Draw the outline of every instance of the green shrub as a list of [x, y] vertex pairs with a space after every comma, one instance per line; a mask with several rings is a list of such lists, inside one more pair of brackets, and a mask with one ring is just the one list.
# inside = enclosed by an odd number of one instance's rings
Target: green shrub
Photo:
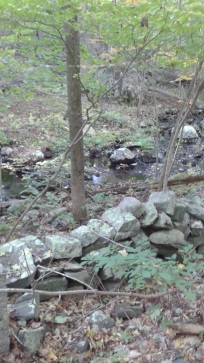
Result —
[[204, 261], [201, 260], [203, 256], [196, 253], [192, 245], [188, 244], [179, 251], [180, 258], [182, 258], [182, 263], [179, 263], [176, 254], [169, 258], [163, 259], [157, 257], [155, 252], [151, 248], [148, 241], [140, 241], [135, 248], [124, 246], [124, 249], [113, 246], [108, 246], [102, 256], [98, 254], [93, 257], [84, 257], [82, 264], [93, 264], [97, 273], [101, 269], [111, 269], [116, 272], [117, 270], [117, 276], [125, 277], [128, 282], [126, 286], [126, 291], [131, 290], [138, 291], [144, 288], [148, 294], [148, 292], [159, 292], [164, 291], [173, 286], [185, 294], [187, 298], [192, 299], [196, 297], [196, 290], [194, 282], [194, 275], [204, 268]]

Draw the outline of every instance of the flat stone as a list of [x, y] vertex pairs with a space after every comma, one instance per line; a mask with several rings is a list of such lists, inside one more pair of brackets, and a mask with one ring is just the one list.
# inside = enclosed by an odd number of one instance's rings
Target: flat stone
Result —
[[51, 249], [52, 251], [52, 257], [55, 259], [59, 259], [72, 258], [81, 257], [82, 255], [82, 245], [79, 239], [71, 236], [72, 235], [66, 234], [68, 235], [65, 234], [61, 235], [49, 235], [45, 236], [45, 241], [46, 247]]
[[130, 237], [134, 236], [139, 232], [140, 228], [140, 224], [139, 222], [131, 213], [127, 212], [121, 212], [120, 209], [116, 208], [111, 208], [104, 212], [102, 216], [102, 220], [106, 222], [110, 225], [115, 229], [117, 233], [115, 239], [115, 241], [119, 241], [124, 240]]
[[88, 246], [94, 243], [99, 238], [97, 234], [92, 231], [88, 226], [81, 226], [71, 231], [70, 236], [78, 239], [81, 243], [82, 247]]
[[121, 319], [129, 319], [136, 318], [142, 315], [143, 311], [144, 311], [141, 305], [141, 304], [136, 305], [136, 306], [128, 304], [127, 302], [122, 302], [124, 303], [116, 303], [112, 312], [112, 316]]
[[118, 208], [123, 212], [129, 212], [133, 214], [136, 218], [140, 218], [144, 212], [145, 210], [145, 205], [142, 203], [136, 198], [129, 196], [127, 197], [126, 197], [119, 203]]
[[166, 231], [165, 230], [152, 233], [149, 237], [150, 241], [155, 244], [164, 245], [168, 245], [177, 248], [181, 247], [184, 243], [184, 235], [181, 231], [174, 229]]
[[94, 288], [96, 288], [100, 285], [101, 281], [95, 272], [93, 271], [88, 270], [88, 268], [86, 269], [82, 269], [81, 271], [75, 272], [68, 270], [68, 272], [65, 268], [64, 273], [68, 279], [69, 280], [76, 281], [75, 279], [79, 280], [77, 282], [82, 284], [83, 286], [83, 283], [88, 285]]
[[155, 192], [151, 193], [151, 194], [148, 201], [153, 203], [156, 207], [159, 212], [163, 212], [162, 211], [169, 215], [174, 215], [175, 208], [176, 202], [176, 197], [174, 192], [172, 191], [162, 191], [160, 192]]
[[[50, 291], [54, 292], [55, 291], [66, 291], [68, 287], [68, 281], [66, 277], [51, 277], [40, 281], [36, 281], [35, 288], [35, 289], [45, 291]], [[40, 301], [43, 301], [48, 300], [54, 296], [49, 295], [45, 295], [41, 294], [40, 297]]]

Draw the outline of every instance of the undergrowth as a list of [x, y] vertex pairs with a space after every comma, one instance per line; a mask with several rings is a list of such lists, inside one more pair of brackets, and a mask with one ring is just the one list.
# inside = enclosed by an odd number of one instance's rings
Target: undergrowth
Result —
[[87, 256], [83, 257], [82, 265], [83, 264], [93, 265], [96, 272], [98, 273], [102, 269], [111, 269], [114, 275], [117, 273], [117, 277], [126, 280], [127, 282], [125, 289], [127, 291], [138, 291], [144, 290], [149, 293], [165, 292], [169, 287], [174, 287], [184, 294], [189, 299], [195, 299], [197, 292], [195, 282], [195, 278], [199, 275], [199, 271], [203, 270], [204, 266], [203, 256], [196, 253], [195, 249], [188, 243], [179, 250], [178, 253], [164, 259], [158, 258], [155, 252], [152, 250], [147, 241], [137, 242], [136, 248], [124, 246], [123, 248], [116, 246], [110, 246], [103, 250], [103, 253], [98, 252], [93, 256]]

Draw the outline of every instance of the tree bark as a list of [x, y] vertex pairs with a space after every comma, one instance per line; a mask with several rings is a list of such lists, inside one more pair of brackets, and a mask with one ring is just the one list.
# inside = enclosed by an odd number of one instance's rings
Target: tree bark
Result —
[[81, 85], [79, 76], [80, 70], [80, 54], [79, 33], [75, 26], [77, 23], [77, 19], [76, 15], [68, 25], [67, 24], [65, 43], [66, 41], [66, 54], [67, 76], [68, 107], [68, 115], [69, 125], [70, 141], [72, 145], [70, 154], [71, 158], [71, 188], [72, 210], [74, 219], [78, 222], [80, 222], [86, 217], [85, 194], [84, 171], [84, 159], [83, 136], [82, 108], [81, 99]]

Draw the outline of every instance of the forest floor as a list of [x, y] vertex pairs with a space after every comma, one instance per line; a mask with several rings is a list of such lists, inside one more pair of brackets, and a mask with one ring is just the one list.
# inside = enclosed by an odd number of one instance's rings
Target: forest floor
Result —
[[[19, 323], [11, 318], [10, 322], [11, 336], [11, 347], [10, 352], [0, 359], [1, 363], [29, 363], [33, 362], [45, 363], [97, 362], [104, 363], [118, 362], [155, 363], [171, 363], [204, 362], [203, 320], [202, 307], [200, 301], [188, 301], [181, 292], [175, 292], [159, 298], [140, 299], [126, 298], [119, 296], [115, 298], [109, 297], [84, 296], [83, 298], [71, 299], [70, 297], [56, 298], [41, 303], [41, 312], [39, 321], [30, 321], [26, 323], [26, 327], [36, 328], [46, 323], [47, 331], [45, 339], [37, 355], [33, 356], [27, 353], [16, 338], [16, 333], [19, 329]], [[66, 98], [54, 95], [39, 93], [30, 101], [17, 101], [9, 96], [7, 108], [0, 115], [1, 132], [5, 134], [15, 151], [15, 157], [28, 153], [30, 149], [50, 148], [56, 154], [62, 152], [68, 141], [68, 123], [62, 119], [66, 109]], [[136, 108], [114, 102], [103, 102], [101, 106], [103, 112], [109, 112], [108, 120], [97, 121], [93, 126], [96, 130], [105, 129], [122, 138], [130, 128], [130, 133], [140, 130], [145, 142], [149, 142], [140, 127], [147, 128], [154, 123], [156, 113], [163, 113], [169, 109], [177, 110], [179, 105], [160, 96], [157, 99], [157, 110], [155, 110], [155, 99], [150, 97], [146, 103], [142, 106], [140, 116], [136, 117]], [[115, 303], [125, 301], [132, 305], [140, 301], [144, 308], [144, 312], [138, 317], [131, 319], [115, 319], [115, 328], [101, 332], [94, 331], [90, 328], [88, 318], [92, 310], [99, 309], [111, 317]], [[102, 194], [87, 195], [87, 203], [89, 214], [96, 217], [102, 213], [105, 208], [115, 205], [125, 196], [125, 192], [113, 192], [109, 190]], [[39, 227], [20, 224], [12, 237], [17, 238], [27, 234], [50, 233], [54, 228], [44, 222], [43, 216]], [[85, 338], [89, 341], [89, 349], [83, 353], [76, 353], [73, 349], [73, 344]], [[147, 187], [142, 191], [135, 191], [130, 188], [126, 193], [133, 195], [142, 201], [146, 201], [151, 190]], [[66, 201], [59, 203], [59, 207], [66, 205], [67, 209], [71, 211], [70, 191], [66, 195]], [[68, 321], [64, 324], [56, 323], [55, 319], [58, 313], [68, 317]], [[99, 191], [105, 187], [98, 185], [94, 186], [88, 181], [88, 191]], [[10, 223], [14, 223], [14, 217], [2, 214], [1, 220]], [[184, 188], [175, 187], [176, 194], [187, 193], [189, 186]], [[85, 145], [88, 150], [99, 146], [89, 141]], [[68, 230], [75, 227], [72, 220], [62, 228]], [[14, 295], [9, 298], [9, 303], [15, 300], [18, 295]], [[86, 105], [84, 100], [83, 108], [85, 113]], [[203, 289], [201, 282], [197, 289]], [[114, 138], [110, 138], [110, 144], [114, 142]], [[54, 191], [58, 197], [60, 190]], [[146, 183], [139, 181], [138, 185]], [[103, 145], [107, 144], [106, 138]], [[201, 183], [199, 191], [203, 187]]]

